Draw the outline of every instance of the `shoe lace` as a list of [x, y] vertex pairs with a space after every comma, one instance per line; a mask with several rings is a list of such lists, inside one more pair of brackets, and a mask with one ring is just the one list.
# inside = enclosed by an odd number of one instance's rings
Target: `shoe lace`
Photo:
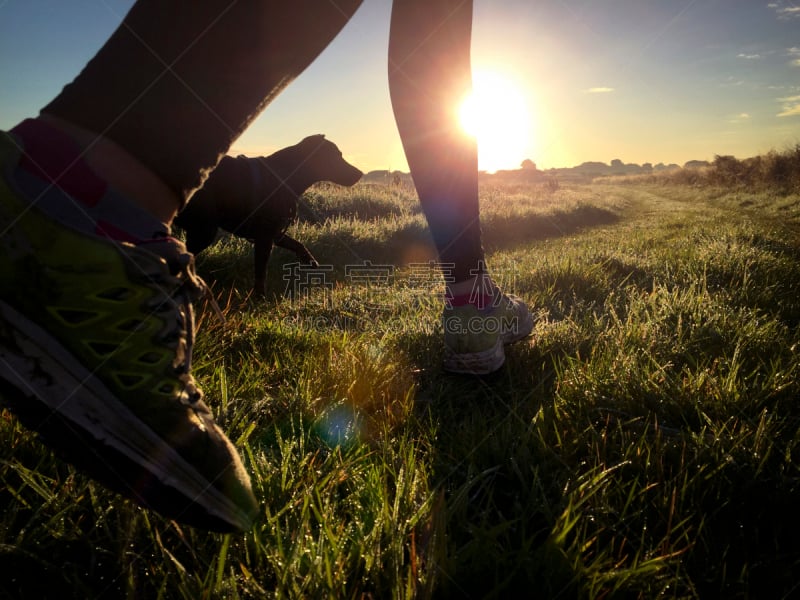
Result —
[[149, 260], [141, 271], [144, 278], [157, 293], [145, 303], [146, 309], [162, 315], [168, 325], [159, 333], [159, 341], [175, 349], [175, 358], [172, 365], [174, 372], [182, 383], [185, 396], [181, 399], [192, 406], [202, 399], [203, 395], [191, 374], [192, 355], [195, 339], [195, 321], [194, 302], [204, 299], [210, 304], [220, 321], [224, 324], [225, 318], [208, 285], [195, 271], [194, 256], [186, 250], [184, 244], [170, 237], [160, 239], [155, 243], [148, 243], [147, 250], [166, 261], [167, 270], [162, 263]]

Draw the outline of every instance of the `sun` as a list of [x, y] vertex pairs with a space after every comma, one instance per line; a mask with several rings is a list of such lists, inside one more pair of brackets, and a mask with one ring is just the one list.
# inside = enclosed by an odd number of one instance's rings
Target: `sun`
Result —
[[477, 139], [480, 170], [492, 172], [502, 169], [516, 169], [525, 158], [531, 139], [531, 115], [524, 96], [519, 86], [510, 78], [496, 71], [476, 71], [473, 75], [473, 92], [464, 99], [459, 108], [459, 121], [465, 132]]

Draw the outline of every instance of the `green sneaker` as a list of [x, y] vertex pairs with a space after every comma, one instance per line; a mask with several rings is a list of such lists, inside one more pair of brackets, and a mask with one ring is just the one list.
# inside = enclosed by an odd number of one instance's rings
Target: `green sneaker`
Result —
[[495, 289], [495, 295], [485, 297], [486, 301], [478, 304], [466, 303], [458, 305], [452, 301], [445, 307], [442, 320], [444, 329], [445, 345], [444, 369], [449, 372], [479, 375], [489, 374], [497, 370], [504, 364], [505, 356], [504, 345], [520, 340], [531, 333], [534, 323], [533, 317], [524, 302], [515, 296], [502, 293]]
[[45, 443], [100, 482], [140, 504], [182, 522], [214, 531], [249, 530], [259, 509], [246, 472], [235, 448], [216, 424], [190, 372], [195, 320], [191, 303], [207, 288], [194, 271], [193, 258], [179, 241], [167, 236], [136, 245], [82, 233], [43, 215], [16, 187], [14, 175], [21, 154], [14, 139], [6, 133], [0, 134], [0, 382], [0, 396], [25, 425], [38, 432]]

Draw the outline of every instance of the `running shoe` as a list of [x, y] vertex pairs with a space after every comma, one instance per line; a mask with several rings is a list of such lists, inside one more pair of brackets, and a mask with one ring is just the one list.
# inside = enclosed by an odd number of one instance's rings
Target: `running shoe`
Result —
[[207, 289], [194, 270], [193, 258], [180, 241], [165, 235], [133, 244], [79, 231], [42, 213], [18, 184], [21, 142], [10, 134], [0, 133], [0, 396], [25, 425], [39, 433], [46, 444], [101, 483], [140, 504], [178, 521], [213, 531], [249, 530], [259, 509], [238, 452], [216, 424], [191, 373], [194, 320], [192, 304]]
[[505, 353], [504, 346], [522, 339], [530, 334], [534, 325], [534, 320], [526, 304], [516, 296], [504, 294], [496, 287], [492, 295], [480, 298], [478, 302], [466, 299], [461, 303], [456, 298], [446, 303], [442, 318], [445, 341], [444, 369], [449, 372], [479, 375], [485, 375], [497, 371], [505, 363]]

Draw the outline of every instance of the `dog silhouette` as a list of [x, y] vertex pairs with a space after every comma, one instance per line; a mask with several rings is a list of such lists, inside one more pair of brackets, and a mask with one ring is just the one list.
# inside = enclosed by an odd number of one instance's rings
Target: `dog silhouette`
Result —
[[297, 144], [280, 150], [266, 157], [225, 156], [173, 222], [186, 232], [186, 248], [194, 254], [200, 253], [213, 243], [219, 229], [254, 242], [254, 294], [262, 297], [265, 293], [267, 263], [274, 244], [292, 250], [301, 262], [317, 265], [316, 260], [305, 246], [285, 233], [297, 216], [298, 199], [312, 184], [324, 181], [346, 186], [353, 186], [363, 174], [359, 169], [345, 161], [338, 147], [319, 133], [305, 138]]

